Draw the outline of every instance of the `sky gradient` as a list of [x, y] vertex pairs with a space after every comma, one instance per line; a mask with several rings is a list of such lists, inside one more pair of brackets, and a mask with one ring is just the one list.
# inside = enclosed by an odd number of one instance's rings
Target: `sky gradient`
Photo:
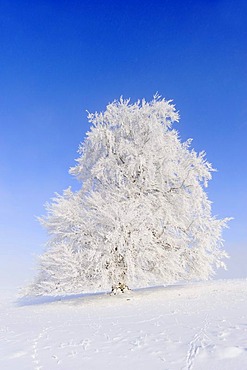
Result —
[[70, 185], [76, 190], [78, 184], [68, 173], [68, 169], [74, 165], [78, 147], [89, 127], [86, 110], [93, 112], [103, 110], [108, 103], [122, 96], [133, 101], [144, 97], [149, 101], [156, 92], [168, 99], [173, 99], [182, 119], [174, 126], [180, 133], [182, 141], [193, 137], [192, 146], [198, 151], [205, 150], [208, 159], [218, 171], [209, 184], [208, 194], [213, 203], [213, 213], [221, 218], [228, 216], [234, 217], [229, 229], [224, 234], [226, 251], [232, 256], [227, 276], [246, 276], [247, 254], [247, 194], [247, 117], [247, 1], [235, 1], [145, 1], [55, 1], [6, 1], [0, 1], [0, 44], [1, 48], [0, 69], [0, 121], [1, 125], [0, 146], [1, 156], [0, 197], [1, 201], [0, 214], [0, 270], [17, 277], [21, 264], [29, 277], [34, 261], [34, 255], [42, 252], [47, 236], [34, 217], [44, 214], [44, 203]]

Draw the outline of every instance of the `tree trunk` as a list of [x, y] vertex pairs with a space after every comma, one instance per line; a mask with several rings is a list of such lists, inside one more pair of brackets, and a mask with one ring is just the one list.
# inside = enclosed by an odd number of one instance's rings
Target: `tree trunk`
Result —
[[122, 293], [126, 293], [125, 292], [130, 290], [128, 286], [124, 283], [119, 283], [117, 284], [112, 286], [111, 296], [112, 295], [117, 295]]

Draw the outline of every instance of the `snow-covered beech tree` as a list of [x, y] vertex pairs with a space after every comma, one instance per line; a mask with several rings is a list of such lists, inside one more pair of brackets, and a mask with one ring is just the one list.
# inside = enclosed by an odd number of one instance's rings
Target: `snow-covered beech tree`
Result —
[[226, 226], [228, 219], [218, 219], [211, 215], [211, 204], [204, 189], [211, 178], [212, 166], [205, 159], [204, 151], [198, 154], [190, 148], [191, 140], [182, 143], [176, 130], [172, 128], [172, 123], [179, 121], [179, 116], [171, 102], [156, 96], [150, 103], [143, 100], [133, 104], [128, 100], [115, 101], [108, 105], [104, 113], [88, 114], [92, 126], [80, 148], [76, 166], [69, 170], [81, 183], [80, 191], [74, 192], [69, 188], [61, 195], [57, 195], [47, 207], [47, 215], [39, 219], [50, 235], [46, 251], [40, 258], [40, 270], [36, 281], [30, 286], [29, 293], [36, 294], [55, 294], [72, 293], [141, 287], [171, 283], [179, 280], [206, 279], [213, 275], [215, 268], [225, 266], [222, 260], [227, 255], [222, 249], [222, 228]]

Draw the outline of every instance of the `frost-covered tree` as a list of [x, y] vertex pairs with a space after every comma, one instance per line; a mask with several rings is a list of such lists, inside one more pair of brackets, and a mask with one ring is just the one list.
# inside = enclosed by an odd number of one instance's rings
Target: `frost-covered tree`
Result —
[[179, 116], [171, 102], [156, 96], [150, 103], [143, 100], [133, 104], [128, 100], [115, 101], [108, 105], [104, 113], [88, 114], [92, 126], [80, 148], [76, 166], [69, 170], [82, 184], [79, 191], [74, 192], [69, 188], [61, 195], [57, 195], [47, 207], [47, 215], [40, 219], [50, 235], [46, 251], [40, 258], [40, 272], [35, 282], [31, 286], [29, 292], [33, 294], [53, 294], [74, 293], [130, 287], [131, 288], [171, 283], [179, 280], [206, 279], [213, 275], [215, 268], [226, 266], [221, 260], [227, 255], [222, 249], [222, 228], [226, 226], [228, 219], [219, 220], [211, 215], [211, 204], [204, 189], [211, 178], [212, 166], [205, 159], [204, 151], [198, 154], [190, 148], [191, 138], [182, 144], [176, 130], [172, 128], [172, 123], [178, 121]]

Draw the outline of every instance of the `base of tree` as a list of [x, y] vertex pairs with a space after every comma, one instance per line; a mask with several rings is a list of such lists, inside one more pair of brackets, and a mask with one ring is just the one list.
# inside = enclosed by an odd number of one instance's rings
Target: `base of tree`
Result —
[[122, 283], [120, 283], [114, 286], [112, 286], [111, 296], [112, 295], [116, 295], [124, 293], [130, 290], [128, 286]]

